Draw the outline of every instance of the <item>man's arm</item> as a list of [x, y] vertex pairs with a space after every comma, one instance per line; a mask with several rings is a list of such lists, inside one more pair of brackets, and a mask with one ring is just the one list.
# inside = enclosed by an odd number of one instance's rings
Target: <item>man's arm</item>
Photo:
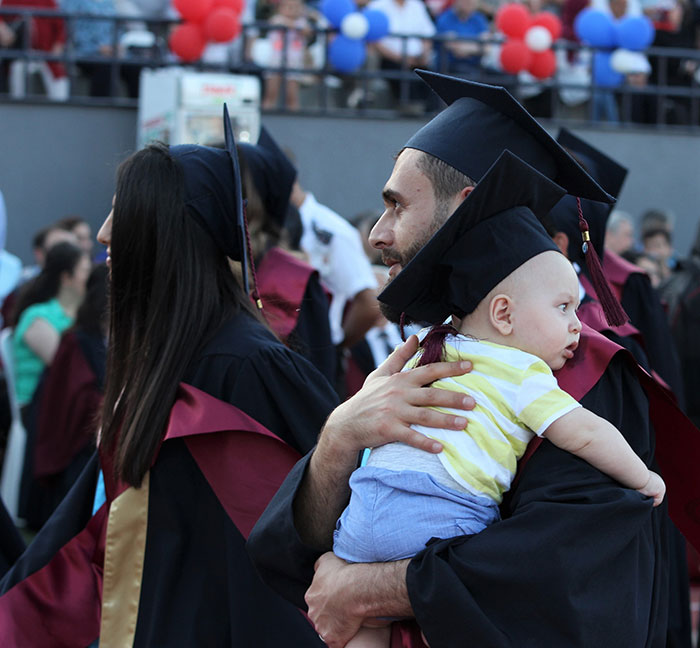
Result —
[[[432, 648], [450, 648], [464, 644], [465, 636], [473, 646], [532, 648], [546, 646], [629, 648], [665, 645], [668, 605], [668, 571], [666, 557], [666, 504], [656, 508], [634, 491], [624, 489], [589, 464], [545, 441], [531, 458], [512, 495], [508, 517], [476, 535], [437, 541], [410, 562], [405, 573], [410, 607]], [[343, 580], [326, 578], [337, 566], [334, 560], [325, 560], [318, 565], [311, 590], [316, 616], [328, 629], [324, 639], [337, 646], [365, 609], [369, 616], [389, 616], [405, 608], [396, 580], [400, 580], [402, 563], [353, 565], [342, 567]], [[639, 456], [648, 463], [653, 456], [653, 436], [648, 423], [648, 402], [635, 377], [619, 357], [581, 402], [615, 424]], [[333, 625], [324, 621], [326, 610], [335, 609]], [[332, 607], [337, 600], [347, 605], [346, 611]], [[379, 581], [385, 589], [374, 590]], [[316, 588], [320, 578], [323, 589]]]

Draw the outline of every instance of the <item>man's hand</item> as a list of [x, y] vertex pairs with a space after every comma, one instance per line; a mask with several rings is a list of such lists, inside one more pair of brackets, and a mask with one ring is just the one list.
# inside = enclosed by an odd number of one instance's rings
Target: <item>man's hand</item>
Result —
[[15, 42], [16, 36], [13, 30], [4, 22], [0, 21], [0, 47], [8, 48], [12, 46]]
[[356, 633], [362, 625], [378, 625], [371, 620], [380, 616], [402, 617], [413, 616], [404, 579], [408, 560], [389, 563], [349, 564], [329, 552], [321, 556], [316, 562], [314, 579], [305, 596], [309, 616], [321, 638], [331, 648], [343, 648]]
[[396, 441], [430, 452], [437, 453], [443, 449], [439, 443], [412, 429], [410, 425], [460, 430], [467, 425], [466, 417], [443, 413], [427, 408], [436, 407], [470, 411], [475, 405], [473, 398], [451, 391], [423, 386], [445, 377], [461, 375], [471, 370], [471, 362], [437, 363], [402, 372], [402, 368], [418, 349], [417, 336], [411, 336], [405, 344], [395, 350], [384, 363], [369, 375], [360, 391], [337, 408], [330, 416], [325, 426], [319, 445], [321, 450], [325, 440], [333, 442], [334, 452], [343, 451], [352, 457], [364, 448], [375, 447]]

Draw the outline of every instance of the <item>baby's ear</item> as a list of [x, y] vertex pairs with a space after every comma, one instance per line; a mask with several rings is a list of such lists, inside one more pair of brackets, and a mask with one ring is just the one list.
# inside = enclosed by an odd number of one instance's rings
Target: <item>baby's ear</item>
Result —
[[489, 311], [489, 317], [491, 325], [502, 335], [506, 336], [511, 334], [513, 329], [512, 318], [513, 303], [510, 297], [504, 294], [498, 294], [491, 299]]

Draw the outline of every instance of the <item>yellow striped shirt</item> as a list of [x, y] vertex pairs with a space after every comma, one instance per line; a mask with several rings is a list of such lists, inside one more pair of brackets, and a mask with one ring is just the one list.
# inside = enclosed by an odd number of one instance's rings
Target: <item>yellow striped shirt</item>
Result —
[[[469, 394], [476, 400], [476, 408], [467, 414], [468, 426], [460, 431], [413, 426], [417, 430], [441, 442], [445, 448], [438, 456], [448, 473], [469, 492], [477, 496], [486, 496], [500, 503], [503, 493], [508, 490], [515, 474], [518, 460], [535, 434], [542, 435], [554, 421], [579, 406], [578, 402], [560, 388], [550, 369], [542, 359], [518, 349], [457, 335], [445, 339], [445, 357], [446, 361], [469, 360], [474, 364], [472, 371], [464, 375], [437, 381], [432, 386]], [[407, 363], [406, 368], [414, 367], [418, 360], [418, 354]], [[454, 410], [455, 414], [464, 416], [464, 412]]]

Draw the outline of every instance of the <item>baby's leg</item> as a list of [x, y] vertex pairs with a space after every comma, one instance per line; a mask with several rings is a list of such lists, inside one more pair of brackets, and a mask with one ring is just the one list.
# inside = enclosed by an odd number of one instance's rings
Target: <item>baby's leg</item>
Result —
[[391, 640], [391, 624], [383, 627], [362, 627], [354, 637], [346, 644], [346, 648], [389, 648]]

